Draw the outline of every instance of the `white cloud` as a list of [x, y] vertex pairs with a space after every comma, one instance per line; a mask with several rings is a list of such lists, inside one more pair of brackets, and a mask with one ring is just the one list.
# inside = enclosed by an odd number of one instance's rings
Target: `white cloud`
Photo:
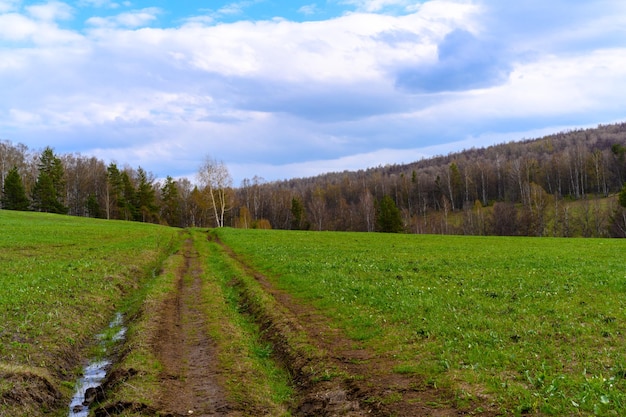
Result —
[[234, 2], [225, 5], [217, 10], [215, 13], [216, 16], [229, 16], [240, 15], [244, 13], [246, 9], [250, 7], [263, 1], [264, 0], [246, 0], [244, 1]]
[[233, 3], [225, 5], [216, 12], [219, 15], [237, 15], [242, 13], [246, 5], [243, 3]]
[[358, 11], [362, 11], [370, 13], [380, 12], [388, 8], [393, 7], [398, 7], [405, 8], [415, 3], [414, 1], [400, 0], [343, 0], [341, 3], [355, 6]]
[[36, 32], [38, 26], [35, 22], [22, 15], [16, 14], [4, 14], [0, 16], [0, 39], [12, 41], [22, 41], [28, 39]]
[[[78, 7], [92, 7], [101, 8], [116, 9], [120, 7], [120, 3], [109, 0], [78, 0]], [[126, 6], [130, 6], [130, 2], [123, 2], [122, 4]]]
[[107, 17], [92, 17], [88, 19], [86, 23], [95, 27], [114, 28], [128, 28], [132, 29], [144, 27], [156, 20], [159, 14], [161, 14], [161, 9], [152, 7], [129, 12], [121, 13], [115, 16]]
[[32, 113], [30, 112], [17, 109], [10, 109], [9, 113], [11, 119], [14, 124], [19, 125], [24, 125], [33, 124], [41, 122], [41, 117], [37, 114]]
[[[550, 126], [587, 125], [624, 117], [626, 78], [625, 5], [603, 1], [605, 11], [591, 10], [580, 1], [568, 7], [576, 10], [561, 20], [555, 11], [546, 11], [552, 23], [544, 27], [526, 3], [511, 5], [515, 13], [497, 1], [351, 1], [360, 10], [327, 20], [300, 23], [283, 20], [215, 24], [211, 15], [192, 17], [182, 27], [150, 28], [164, 12], [156, 7], [90, 19], [88, 29], [63, 30], [55, 22], [70, 17], [73, 9], [59, 2], [23, 7], [19, 3], [0, 0], [0, 41], [9, 46], [0, 49], [0, 136], [37, 147], [53, 143], [59, 152], [79, 151], [141, 166], [160, 175], [178, 175], [208, 153], [226, 161], [239, 178], [257, 175], [272, 179], [411, 161], [436, 150], [443, 152], [531, 132]], [[84, 0], [77, 5], [110, 8], [119, 3], [96, 0]], [[253, 3], [245, 2], [220, 12], [242, 10]], [[524, 29], [526, 22], [540, 34]]]
[[199, 16], [194, 16], [183, 19], [185, 26], [189, 28], [194, 27], [202, 27], [213, 24], [217, 20], [213, 16], [207, 15], [201, 15]]
[[[192, 65], [206, 71], [213, 71], [229, 75], [257, 75], [283, 81], [328, 81], [332, 83], [355, 82], [380, 78], [389, 62], [410, 60], [414, 62], [432, 57], [436, 38], [442, 36], [456, 26], [465, 26], [464, 20], [468, 19], [471, 11], [464, 6], [465, 13], [459, 13], [453, 18], [447, 17], [445, 22], [431, 22], [437, 17], [430, 15], [425, 16], [413, 15], [398, 18], [372, 14], [352, 14], [327, 21], [299, 23], [285, 21], [243, 22], [212, 27], [196, 27], [170, 32], [170, 40], [178, 43], [180, 50], [189, 50], [188, 56]], [[377, 35], [392, 30], [414, 34], [413, 42], [393, 47], [382, 47]]]
[[[14, 52], [10, 52], [5, 50], [0, 50], [0, 74], [14, 74], [25, 68], [28, 64], [28, 60], [22, 54], [18, 54]], [[0, 39], [2, 38], [2, 34], [0, 31]], [[0, 23], [2, 23], [2, 19], [0, 16]]]
[[73, 9], [68, 4], [56, 1], [53, 1], [48, 3], [29, 6], [25, 8], [29, 15], [35, 19], [45, 21], [66, 20], [72, 18], [73, 14]]
[[[614, 75], [626, 76], [626, 69], [620, 72], [619, 65], [623, 65], [625, 60], [620, 58], [626, 51], [622, 50], [608, 53], [595, 53], [591, 55], [561, 58], [557, 57], [546, 57], [539, 62], [535, 62], [519, 66], [511, 75], [511, 82], [503, 88], [501, 100], [506, 100], [513, 105], [499, 112], [520, 112], [524, 114], [546, 114], [564, 112], [580, 112], [588, 108], [594, 96], [602, 95], [606, 92], [607, 82], [611, 84], [615, 81]], [[592, 85], [587, 84], [589, 79], [599, 77]]]
[[16, 11], [21, 2], [21, 0], [0, 0], [0, 13], [5, 13], [9, 12]]
[[530, 63], [519, 64], [511, 74], [508, 83], [500, 87], [466, 96], [462, 107], [476, 117], [511, 118], [547, 117], [563, 114], [580, 114], [610, 107], [624, 100], [622, 91], [626, 91], [626, 48], [622, 49], [601, 50], [588, 54], [564, 57], [548, 56]]
[[305, 5], [299, 8], [298, 12], [305, 15], [312, 15], [318, 12], [318, 6], [315, 4], [308, 4], [310, 5]]
[[[0, 14], [0, 40], [12, 42], [32, 42], [37, 45], [43, 46], [78, 43], [82, 41], [83, 37], [76, 32], [59, 28], [56, 23], [47, 21], [35, 20], [20, 14], [14, 13]], [[17, 50], [15, 54], [19, 55], [21, 51]]]

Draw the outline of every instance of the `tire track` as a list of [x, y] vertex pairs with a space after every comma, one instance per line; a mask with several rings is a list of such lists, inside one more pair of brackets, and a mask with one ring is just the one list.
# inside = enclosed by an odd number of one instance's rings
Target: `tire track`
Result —
[[203, 269], [192, 239], [186, 239], [183, 250], [184, 264], [177, 273], [177, 291], [165, 304], [154, 347], [156, 355], [163, 366], [161, 377], [162, 392], [158, 408], [172, 416], [226, 416], [233, 415], [220, 383], [220, 374], [217, 361], [215, 344], [206, 334], [206, 315], [202, 312], [206, 308], [203, 298]]

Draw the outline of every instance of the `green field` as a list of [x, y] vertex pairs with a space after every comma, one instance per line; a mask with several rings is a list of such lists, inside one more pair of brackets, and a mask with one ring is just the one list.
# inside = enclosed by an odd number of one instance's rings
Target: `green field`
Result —
[[145, 278], [150, 276], [168, 251], [177, 232], [173, 229], [146, 224], [88, 219], [75, 217], [0, 210], [0, 342], [0, 413], [20, 396], [24, 415], [34, 415], [30, 408], [54, 407], [59, 396], [68, 392], [57, 392], [58, 387], [71, 389], [58, 381], [72, 381], [81, 364], [82, 351], [86, 345], [92, 342], [95, 334], [106, 326], [127, 297], [137, 289]]
[[624, 311], [626, 300], [626, 241], [618, 240], [436, 236], [268, 231], [221, 229], [218, 233], [221, 240], [258, 269], [265, 272], [277, 285], [324, 312], [355, 341], [360, 341], [381, 356], [395, 359], [394, 372], [426, 376], [433, 384], [453, 388], [460, 398], [485, 397], [505, 413], [537, 413], [557, 415], [626, 415], [626, 318]]
[[[481, 404], [504, 415], [626, 415], [626, 315], [625, 240], [477, 237], [218, 229], [210, 232], [237, 254], [251, 271], [261, 271], [269, 282], [304, 305], [313, 306], [359, 348], [392, 365], [388, 370], [454, 393], [458, 410], [465, 404]], [[158, 396], [158, 369], [149, 347], [150, 319], [173, 290], [177, 273], [184, 264], [181, 249], [183, 240], [192, 240], [201, 260], [208, 333], [218, 346], [230, 400], [260, 403], [272, 397], [264, 409], [285, 410], [292, 394], [275, 367], [263, 365], [271, 360], [272, 347], [262, 340], [237, 291], [245, 285], [250, 293], [275, 303], [246, 271], [201, 229], [185, 233], [175, 229], [138, 223], [107, 221], [43, 214], [0, 211], [0, 415], [41, 415], [47, 411], [59, 416], [68, 413], [62, 409], [96, 334], [104, 328], [116, 312], [144, 309], [136, 324], [130, 324], [130, 353], [122, 365], [142, 369], [153, 379], [121, 386], [146, 403]], [[112, 395], [128, 399], [129, 393], [117, 392]], [[137, 393], [137, 386], [151, 391]], [[403, 401], [399, 395], [387, 401]], [[25, 396], [16, 403], [15, 394]], [[270, 380], [275, 387], [262, 386]]]

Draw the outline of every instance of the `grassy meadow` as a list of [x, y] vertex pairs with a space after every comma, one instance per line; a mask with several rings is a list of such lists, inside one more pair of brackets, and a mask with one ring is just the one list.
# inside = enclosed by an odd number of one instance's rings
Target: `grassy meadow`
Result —
[[[72, 381], [84, 347], [92, 341], [95, 334], [106, 326], [127, 296], [136, 290], [144, 279], [152, 274], [168, 251], [177, 231], [173, 229], [138, 223], [98, 220], [48, 214], [0, 210], [0, 330], [0, 416], [10, 402], [3, 399], [22, 393], [36, 396], [37, 387], [28, 386], [32, 381], [46, 379], [53, 386], [66, 386], [58, 380]], [[25, 415], [34, 415], [28, 408], [29, 401], [26, 397], [22, 408]], [[41, 407], [41, 402], [36, 400], [33, 407]], [[57, 393], [51, 392], [51, 401]], [[71, 389], [71, 381], [65, 388]]]
[[[220, 239], [281, 289], [318, 308], [359, 347], [367, 348], [394, 364], [390, 371], [426, 380], [429, 385], [453, 389], [459, 403], [477, 398], [509, 415], [626, 415], [626, 264], [626, 240], [481, 237], [224, 229], [215, 230]], [[134, 309], [128, 303], [143, 304], [144, 312], [158, 311], [160, 304], [175, 287], [176, 273], [182, 266], [181, 241], [191, 237], [203, 262], [204, 296], [209, 333], [221, 349], [220, 364], [232, 371], [226, 385], [233, 399], [251, 399], [255, 393], [271, 399], [278, 411], [292, 394], [279, 370], [268, 364], [272, 348], [256, 338], [256, 325], [241, 315], [232, 277], [243, 274], [214, 243], [208, 242], [202, 229], [182, 234], [180, 230], [147, 224], [0, 210], [0, 415], [37, 415], [59, 406], [59, 396], [70, 394], [80, 363], [96, 333], [106, 327], [116, 311]], [[146, 345], [126, 357], [131, 366], [148, 374], [159, 370]], [[141, 321], [130, 327], [130, 339], [137, 346], [148, 343], [149, 323]], [[47, 400], [23, 401], [17, 414], [13, 394], [36, 395], [51, 384]], [[148, 399], [155, 381], [142, 381]]]
[[624, 311], [626, 303], [625, 240], [479, 237], [271, 231], [219, 229], [219, 238], [285, 290], [320, 309], [354, 341], [395, 362], [394, 372], [415, 374], [427, 378], [430, 384], [456, 389], [458, 399], [485, 398], [507, 414], [586, 415], [626, 415], [626, 317]]

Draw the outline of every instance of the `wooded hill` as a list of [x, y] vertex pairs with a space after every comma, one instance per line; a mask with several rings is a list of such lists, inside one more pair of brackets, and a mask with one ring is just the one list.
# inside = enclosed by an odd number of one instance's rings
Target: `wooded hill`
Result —
[[235, 224], [249, 224], [251, 220], [265, 218], [276, 228], [299, 228], [319, 230], [372, 231], [380, 229], [381, 202], [385, 196], [391, 197], [401, 217], [403, 230], [412, 233], [477, 234], [548, 236], [624, 236], [624, 216], [615, 196], [622, 189], [626, 176], [626, 122], [591, 129], [562, 132], [537, 139], [517, 141], [478, 149], [472, 149], [402, 165], [390, 165], [353, 172], [331, 173], [315, 177], [268, 183], [255, 179], [243, 183], [236, 193], [236, 201], [246, 209]]
[[0, 182], [3, 186], [1, 201], [3, 209], [34, 210], [84, 216], [162, 223], [182, 227], [192, 226], [211, 227], [220, 226], [347, 231], [372, 231], [488, 235], [626, 237], [626, 122], [589, 129], [563, 132], [536, 139], [518, 141], [431, 158], [404, 165], [390, 165], [356, 171], [324, 174], [316, 177], [267, 182], [258, 176], [243, 181], [240, 187], [234, 187], [224, 163], [208, 160], [199, 170], [200, 185], [186, 179], [175, 180], [171, 177], [158, 181], [142, 168], [121, 167], [78, 154], [55, 155], [51, 147], [35, 154], [24, 145], [0, 140]]

